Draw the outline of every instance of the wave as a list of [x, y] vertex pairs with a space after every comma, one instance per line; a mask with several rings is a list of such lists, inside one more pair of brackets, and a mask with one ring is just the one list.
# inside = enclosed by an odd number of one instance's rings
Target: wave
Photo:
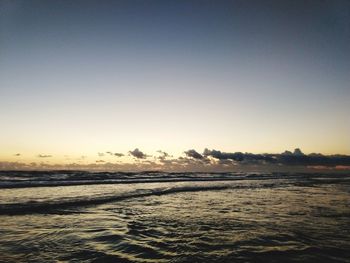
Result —
[[[137, 198], [151, 196], [157, 196], [170, 194], [184, 192], [206, 191], [230, 189], [261, 188], [262, 185], [257, 186], [237, 185], [228, 184], [222, 185], [195, 186], [164, 187], [152, 189], [140, 189], [126, 193], [106, 196], [102, 197], [97, 196], [95, 197], [90, 197], [86, 199], [75, 199], [68, 200], [66, 199], [49, 202], [40, 202], [32, 201], [24, 203], [20, 203], [0, 204], [0, 215], [12, 215], [36, 213], [46, 213], [55, 212], [54, 210], [72, 207], [79, 207], [84, 206], [97, 205], [115, 201], [120, 201], [131, 198]], [[265, 187], [273, 187], [273, 184], [266, 184]]]
[[244, 178], [250, 174], [234, 173], [174, 173], [152, 172], [133, 173], [111, 172], [71, 172], [73, 171], [66, 172], [54, 171], [44, 172], [40, 171], [22, 172], [0, 171], [0, 188], [16, 188], [61, 186], [78, 185], [105, 184], [123, 184], [136, 183], [159, 182], [174, 182], [198, 180], [199, 181], [207, 181], [234, 180]]
[[11, 188], [18, 188], [41, 187], [48, 187], [65, 186], [88, 185], [111, 184], [126, 184], [149, 183], [174, 182], [187, 182], [196, 181], [200, 182], [213, 181], [213, 182], [218, 181], [235, 181], [245, 179], [241, 177], [231, 178], [224, 177], [222, 178], [212, 178], [202, 177], [192, 178], [180, 177], [178, 178], [155, 178], [133, 179], [124, 179], [90, 180], [64, 180], [66, 181], [61, 180], [57, 181], [49, 180], [21, 181], [15, 181], [17, 182], [10, 181], [0, 182], [0, 189]]
[[[26, 189], [3, 189], [2, 196], [11, 201], [4, 201], [0, 205], [0, 215], [22, 214], [35, 213], [48, 213], [57, 209], [101, 204], [107, 202], [118, 201], [130, 198], [144, 197], [154, 195], [162, 195], [181, 192], [220, 190], [231, 188], [260, 188], [290, 185], [301, 186], [310, 186], [318, 184], [340, 183], [343, 185], [350, 185], [350, 177], [346, 176], [338, 176], [304, 175], [300, 174], [288, 175], [262, 175], [228, 176], [216, 175], [216, 177], [193, 176], [191, 173], [189, 177], [166, 177], [146, 178], [94, 180], [49, 180], [37, 181], [39, 180], [19, 182], [0, 181], [0, 188], [28, 188]], [[120, 186], [119, 188], [124, 190], [116, 194], [114, 186], [109, 187], [113, 192], [104, 192], [105, 187], [103, 187], [111, 184], [120, 185], [127, 183], [128, 187]], [[85, 185], [101, 185], [102, 193], [97, 187], [85, 188]], [[66, 189], [70, 189], [74, 196], [66, 197]], [[159, 184], [153, 187], [152, 183], [163, 183], [161, 188]], [[52, 191], [46, 187], [58, 187]], [[32, 187], [43, 187], [36, 191]], [[87, 194], [83, 195], [79, 192], [82, 190]], [[47, 197], [43, 197], [41, 193], [45, 193]], [[58, 195], [51, 195], [51, 193], [58, 193]], [[81, 187], [75, 189], [69, 187]], [[20, 203], [18, 198], [23, 199]], [[145, 186], [140, 185], [144, 182]]]
[[229, 181], [246, 180], [244, 179], [255, 180], [284, 179], [296, 179], [300, 181], [307, 180], [328, 180], [328, 183], [334, 180], [348, 180], [350, 177], [345, 175], [329, 174], [325, 175], [321, 174], [267, 174], [260, 174], [256, 173], [248, 174], [217, 173], [201, 174], [192, 173], [180, 174], [175, 173], [149, 174], [135, 174], [105, 173], [99, 173], [95, 174], [87, 173], [78, 176], [75, 174], [68, 176], [65, 174], [60, 174], [53, 176], [49, 174], [47, 180], [44, 176], [46, 173], [40, 175], [40, 177], [30, 177], [26, 174], [21, 176], [28, 177], [28, 179], [16, 180], [7, 176], [6, 177], [2, 176], [0, 171], [0, 189], [19, 188], [44, 187], [70, 186], [87, 185], [116, 184], [131, 184], [146, 183], [179, 182], [210, 182]]

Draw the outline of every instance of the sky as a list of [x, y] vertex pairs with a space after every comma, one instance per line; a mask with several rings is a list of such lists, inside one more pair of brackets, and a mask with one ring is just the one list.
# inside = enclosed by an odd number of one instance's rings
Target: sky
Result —
[[[125, 169], [123, 165], [132, 163], [136, 167], [148, 167], [146, 162], [158, 162], [166, 152], [169, 158], [203, 162], [186, 153], [191, 149], [202, 155], [206, 148], [227, 153], [246, 152], [257, 154], [269, 153], [275, 154], [300, 148], [307, 154], [318, 153], [325, 155], [350, 155], [350, 2], [337, 0], [321, 1], [143, 1], [38, 1], [0, 0], [0, 168], [7, 169], [15, 166], [35, 163], [44, 167], [68, 167], [77, 163], [82, 165], [119, 164], [118, 169]], [[146, 155], [141, 158], [134, 155], [136, 149]]]

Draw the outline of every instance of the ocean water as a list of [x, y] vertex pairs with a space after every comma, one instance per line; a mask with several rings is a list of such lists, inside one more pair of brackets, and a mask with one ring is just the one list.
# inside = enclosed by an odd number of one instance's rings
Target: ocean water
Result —
[[189, 173], [185, 174], [167, 173], [96, 173], [59, 171], [55, 172], [0, 172], [0, 262], [350, 262], [350, 176], [346, 174], [337, 175], [327, 174], [209, 174]]

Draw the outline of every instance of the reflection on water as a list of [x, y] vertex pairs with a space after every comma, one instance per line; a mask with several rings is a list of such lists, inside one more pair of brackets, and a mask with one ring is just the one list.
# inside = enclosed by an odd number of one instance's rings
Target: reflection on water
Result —
[[[253, 182], [230, 182], [231, 188], [216, 190], [181, 192], [164, 195], [152, 195], [126, 199], [92, 206], [71, 206], [48, 213], [30, 213], [23, 215], [0, 215], [0, 261], [9, 262], [189, 262], [349, 262], [350, 254], [350, 188], [348, 182], [309, 184], [263, 182], [258, 180]], [[88, 190], [93, 195], [102, 193], [100, 189], [89, 186]], [[138, 189], [145, 189], [146, 185], [139, 185]], [[217, 184], [217, 182], [206, 182], [205, 184]], [[157, 184], [157, 188], [165, 186]]]

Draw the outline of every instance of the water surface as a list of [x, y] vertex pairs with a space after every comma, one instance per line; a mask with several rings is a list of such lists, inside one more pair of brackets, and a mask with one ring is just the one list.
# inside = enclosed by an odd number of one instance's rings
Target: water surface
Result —
[[[223, 181], [197, 181], [196, 177], [204, 176], [192, 174], [190, 181], [148, 182], [139, 182], [78, 185], [22, 187], [0, 189], [0, 261], [5, 262], [349, 262], [350, 254], [350, 184], [349, 177], [345, 175], [258, 175], [250, 176], [238, 175], [237, 180], [230, 180], [234, 175], [215, 175]], [[9, 185], [9, 178], [2, 179]], [[155, 176], [142, 175], [147, 179]]]

